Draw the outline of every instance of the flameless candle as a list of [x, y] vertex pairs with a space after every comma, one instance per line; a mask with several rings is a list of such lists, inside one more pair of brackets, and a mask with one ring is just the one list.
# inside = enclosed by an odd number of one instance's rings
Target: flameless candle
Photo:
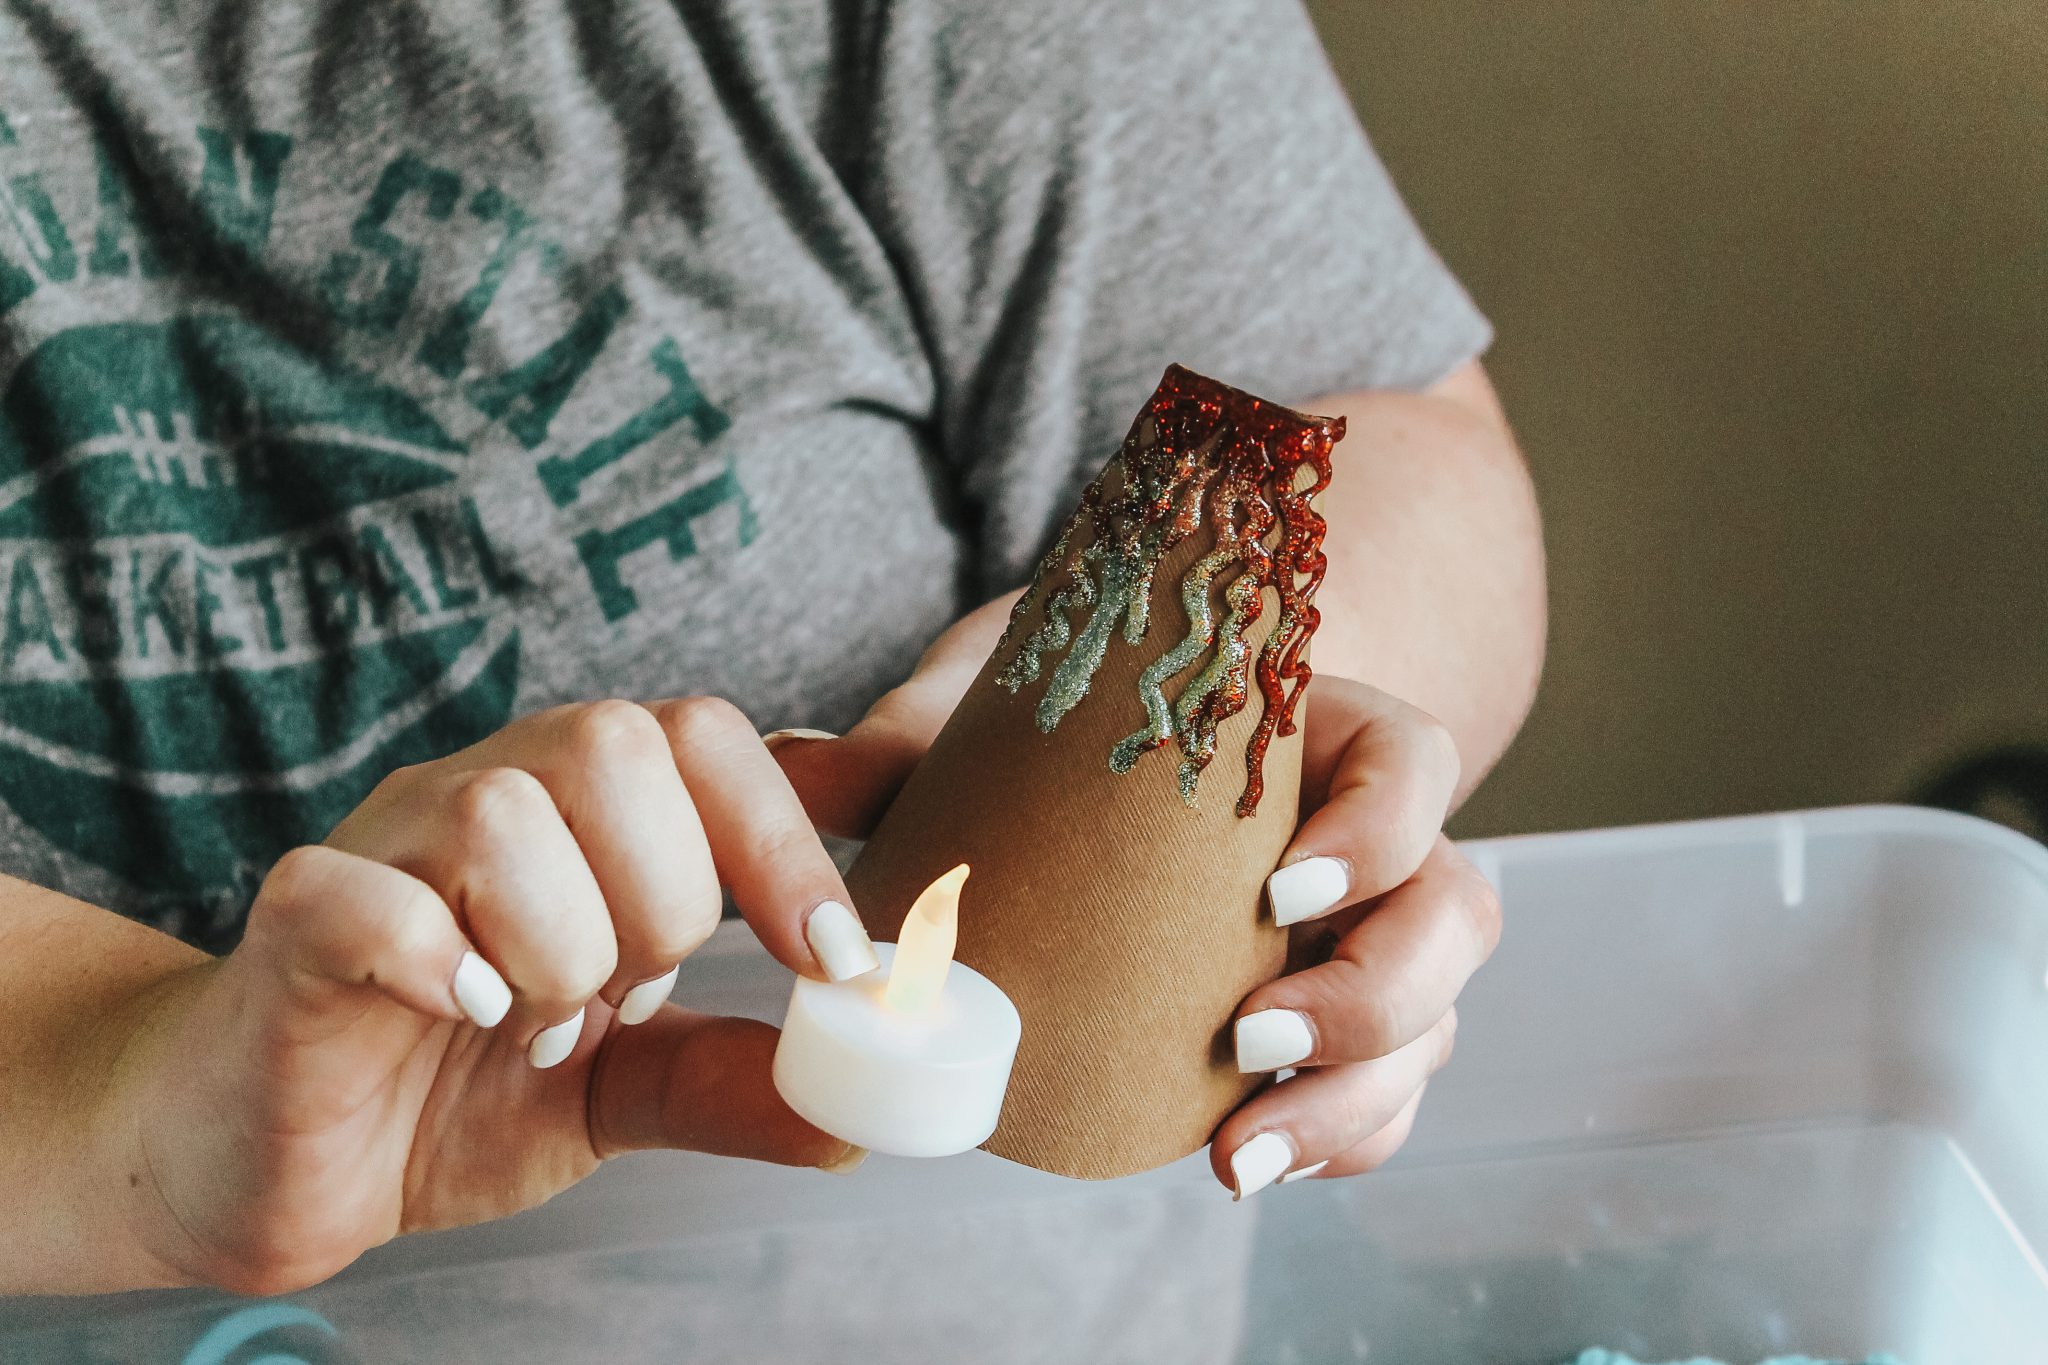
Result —
[[952, 960], [960, 889], [969, 872], [963, 864], [937, 880], [917, 898], [895, 945], [876, 944], [880, 968], [839, 984], [798, 979], [774, 1059], [773, 1078], [781, 1097], [803, 1118], [834, 1137], [889, 1155], [932, 1157], [967, 1151], [987, 1140], [996, 1127], [1021, 1032], [1021, 1017], [1008, 997], [984, 975]]

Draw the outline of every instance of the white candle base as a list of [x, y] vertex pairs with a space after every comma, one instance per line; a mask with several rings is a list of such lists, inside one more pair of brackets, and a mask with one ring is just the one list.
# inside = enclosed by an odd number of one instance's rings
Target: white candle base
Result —
[[835, 1137], [886, 1154], [927, 1158], [967, 1151], [987, 1140], [996, 1127], [1021, 1031], [1021, 1019], [1009, 998], [985, 976], [957, 962], [950, 966], [940, 1000], [929, 1010], [913, 1014], [891, 1009], [883, 1000], [896, 945], [875, 944], [882, 969], [842, 983], [821, 983], [801, 977], [796, 984], [772, 1068], [777, 1091], [802, 1118]]

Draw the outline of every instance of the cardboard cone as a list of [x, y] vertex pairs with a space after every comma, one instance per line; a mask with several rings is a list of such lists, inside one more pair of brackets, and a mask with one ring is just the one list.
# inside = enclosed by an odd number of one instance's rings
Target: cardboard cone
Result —
[[1299, 414], [1173, 366], [1019, 602], [1006, 635], [850, 869], [849, 890], [878, 938], [893, 939], [918, 891], [962, 861], [973, 866], [960, 910], [957, 958], [995, 980], [1021, 1011], [1024, 1036], [990, 1152], [1069, 1177], [1108, 1178], [1147, 1170], [1195, 1151], [1261, 1079], [1236, 1072], [1228, 1029], [1242, 997], [1280, 972], [1288, 936], [1262, 913], [1261, 888], [1296, 829], [1300, 744], [1292, 711], [1309, 674], [1302, 654], [1317, 621], [1311, 598], [1323, 572], [1322, 524], [1310, 501], [1326, 484], [1343, 421]]

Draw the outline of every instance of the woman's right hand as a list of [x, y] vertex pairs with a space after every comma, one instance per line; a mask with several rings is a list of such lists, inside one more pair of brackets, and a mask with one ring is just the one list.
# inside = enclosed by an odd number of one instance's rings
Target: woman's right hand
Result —
[[838, 1166], [862, 1155], [797, 1118], [769, 1080], [776, 1030], [755, 1021], [700, 1015], [666, 1002], [679, 963], [713, 931], [726, 887], [762, 941], [783, 964], [812, 978], [844, 978], [874, 965], [873, 949], [791, 783], [742, 713], [722, 700], [696, 697], [644, 706], [618, 701], [562, 707], [523, 719], [468, 750], [392, 774], [322, 844], [289, 853], [265, 879], [235, 951], [167, 974], [133, 1004], [115, 1072], [89, 1125], [111, 1210], [143, 1258], [118, 1277], [126, 1283], [212, 1284], [251, 1294], [288, 1291], [319, 1281], [396, 1234], [492, 1219], [539, 1203], [588, 1174], [604, 1158], [636, 1148], [676, 1147], [804, 1166]]

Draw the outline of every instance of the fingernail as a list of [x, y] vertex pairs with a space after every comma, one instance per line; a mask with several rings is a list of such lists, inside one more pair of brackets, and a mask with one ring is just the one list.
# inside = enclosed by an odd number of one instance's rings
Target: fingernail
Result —
[[1233, 1152], [1230, 1162], [1235, 1187], [1234, 1198], [1241, 1201], [1270, 1185], [1293, 1165], [1296, 1156], [1292, 1141], [1282, 1133], [1269, 1131], [1257, 1134]]
[[806, 728], [783, 728], [761, 735], [762, 743], [771, 753], [784, 744], [800, 740], [831, 740], [839, 737], [835, 734], [821, 730]]
[[529, 1062], [536, 1069], [544, 1070], [556, 1066], [569, 1056], [579, 1039], [585, 1012], [580, 1008], [571, 1018], [539, 1032], [529, 1045]]
[[503, 1020], [511, 1005], [511, 992], [502, 977], [492, 965], [473, 951], [466, 951], [460, 961], [452, 983], [454, 996], [462, 1012], [479, 1027], [489, 1029]]
[[1243, 1073], [1264, 1072], [1291, 1065], [1306, 1058], [1313, 1049], [1314, 1039], [1306, 1016], [1293, 1010], [1272, 1007], [1240, 1017], [1235, 1023], [1235, 1046], [1238, 1069]]
[[617, 1013], [620, 1023], [626, 1026], [637, 1025], [652, 1017], [668, 999], [679, 976], [680, 968], [678, 964], [660, 977], [640, 983], [629, 990], [621, 1000]]
[[1329, 856], [1312, 856], [1275, 871], [1267, 880], [1267, 896], [1275, 924], [1281, 926], [1290, 925], [1323, 913], [1338, 905], [1345, 897], [1350, 884], [1349, 868], [1343, 859]]
[[861, 922], [849, 908], [835, 900], [828, 900], [815, 907], [806, 920], [804, 930], [806, 941], [831, 981], [840, 982], [876, 969], [880, 963], [870, 937]]
[[849, 1144], [847, 1151], [842, 1155], [831, 1162], [818, 1167], [822, 1171], [837, 1175], [848, 1175], [861, 1166], [870, 1154], [869, 1149], [861, 1146]]
[[1282, 1185], [1313, 1176], [1323, 1170], [1330, 1162], [1326, 1159], [1291, 1171], [1280, 1177], [1278, 1183]]

